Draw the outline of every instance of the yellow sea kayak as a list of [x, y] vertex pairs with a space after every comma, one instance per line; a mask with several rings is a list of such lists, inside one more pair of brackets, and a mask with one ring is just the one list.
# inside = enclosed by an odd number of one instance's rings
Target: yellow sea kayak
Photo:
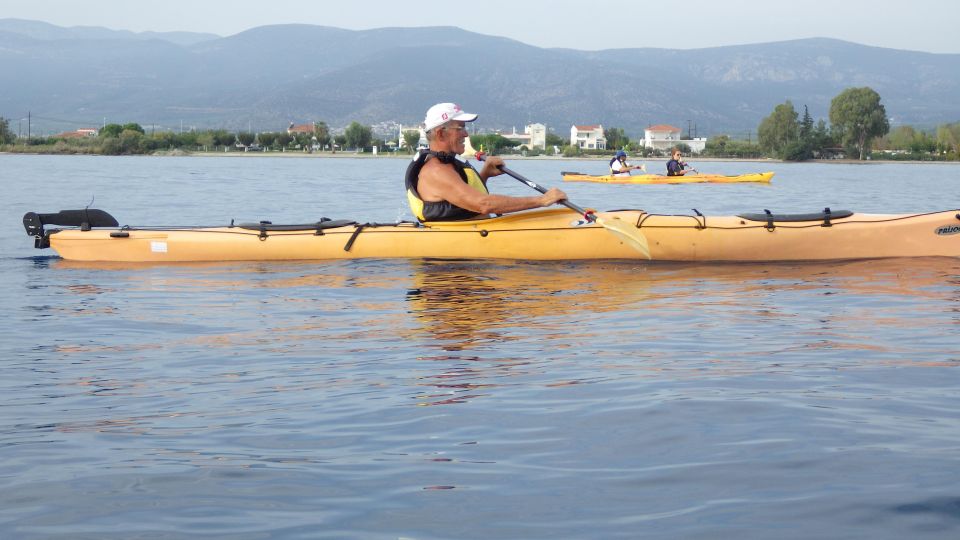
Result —
[[[367, 258], [446, 258], [542, 260], [643, 259], [642, 255], [609, 230], [563, 208], [518, 213], [496, 218], [425, 224], [407, 222], [383, 224], [325, 220], [302, 225], [276, 225], [266, 222], [218, 227], [119, 227], [113, 216], [98, 210], [65, 211], [58, 214], [27, 213], [23, 224], [39, 248], [52, 247], [63, 259], [85, 261], [150, 262], [312, 260]], [[597, 213], [604, 222], [616, 220], [643, 235], [648, 242], [652, 261], [792, 261], [934, 256], [960, 257], [960, 210], [915, 214], [866, 214], [826, 210], [818, 213], [783, 215], [770, 213], [721, 216], [650, 214], [638, 209]], [[69, 228], [44, 228], [66, 224]]]
[[652, 174], [626, 175], [622, 176], [608, 175], [591, 175], [575, 172], [562, 172], [563, 181], [589, 182], [616, 184], [672, 184], [695, 183], [742, 183], [746, 182], [763, 183], [769, 183], [774, 175], [774, 172], [753, 173], [733, 176], [697, 173], [680, 176], [671, 176]]

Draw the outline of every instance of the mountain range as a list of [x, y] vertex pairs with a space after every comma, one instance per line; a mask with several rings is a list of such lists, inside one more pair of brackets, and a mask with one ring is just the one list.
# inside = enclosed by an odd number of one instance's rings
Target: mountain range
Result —
[[815, 119], [827, 118], [831, 99], [848, 87], [869, 86], [879, 93], [893, 125], [905, 124], [923, 128], [960, 119], [960, 54], [937, 54], [872, 47], [826, 38], [698, 49], [637, 48], [596, 51], [534, 47], [511, 39], [474, 33], [453, 27], [385, 28], [357, 31], [313, 25], [277, 25], [257, 27], [231, 36], [182, 32], [137, 33], [93, 27], [64, 28], [36, 21], [0, 18], [0, 115], [11, 120], [13, 130], [24, 126], [29, 113], [33, 134], [115, 123], [137, 122], [149, 129], [224, 128], [232, 130], [279, 131], [291, 124], [324, 121], [336, 130], [354, 121], [376, 126], [419, 123], [430, 104], [454, 100], [470, 111], [480, 113], [479, 130], [522, 130], [526, 123], [538, 122], [564, 137], [572, 124], [598, 124], [622, 128], [635, 139], [651, 124], [671, 124], [701, 137], [723, 133], [739, 136], [752, 132], [777, 104], [790, 100], [801, 115], [805, 104]]

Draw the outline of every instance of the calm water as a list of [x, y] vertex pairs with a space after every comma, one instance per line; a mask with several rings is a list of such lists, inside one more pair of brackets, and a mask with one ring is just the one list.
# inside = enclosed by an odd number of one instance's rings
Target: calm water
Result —
[[[99, 206], [131, 225], [225, 224], [231, 220], [315, 221], [321, 216], [383, 222], [409, 218], [400, 187], [405, 161], [391, 159], [0, 157], [3, 218], [0, 240], [0, 297], [8, 323], [0, 339], [0, 539], [311, 538], [443, 539], [466, 538], [958, 538], [960, 522], [960, 260], [925, 259], [813, 264], [692, 265], [609, 262], [382, 261], [131, 266], [70, 263], [33, 248], [20, 223], [23, 212]], [[874, 212], [928, 211], [960, 207], [960, 165], [702, 163], [700, 171], [731, 173], [776, 170], [773, 185], [610, 186], [564, 183], [573, 201], [589, 207], [724, 214], [748, 211], [802, 212], [830, 208]], [[603, 171], [603, 162], [511, 161], [512, 168], [545, 184], [559, 185], [560, 170]], [[523, 194], [527, 188], [507, 177], [494, 183], [495, 191]]]

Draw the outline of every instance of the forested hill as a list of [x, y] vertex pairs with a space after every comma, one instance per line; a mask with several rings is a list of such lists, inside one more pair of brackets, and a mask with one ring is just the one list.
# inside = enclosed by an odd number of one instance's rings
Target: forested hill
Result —
[[64, 28], [28, 21], [0, 18], [0, 70], [6, 82], [0, 96], [0, 115], [16, 121], [30, 113], [37, 132], [77, 128], [109, 122], [137, 122], [145, 126], [278, 130], [293, 122], [325, 121], [334, 129], [355, 120], [370, 125], [391, 121], [410, 125], [421, 121], [424, 110], [437, 101], [456, 101], [481, 115], [478, 128], [519, 130], [528, 122], [542, 122], [561, 135], [574, 123], [623, 127], [630, 135], [641, 135], [644, 126], [667, 123], [685, 129], [695, 126], [698, 136], [752, 132], [774, 106], [789, 99], [800, 112], [806, 104], [814, 118], [826, 118], [831, 99], [847, 87], [868, 86], [879, 92], [893, 125], [906, 124], [922, 127], [960, 120], [960, 55], [934, 54], [869, 47], [836, 40], [816, 39], [692, 50], [622, 49], [597, 52], [538, 48], [509, 39], [478, 34], [451, 27], [389, 28], [360, 31], [305, 25], [264, 26], [226, 37], [188, 33], [144, 34], [93, 28]]

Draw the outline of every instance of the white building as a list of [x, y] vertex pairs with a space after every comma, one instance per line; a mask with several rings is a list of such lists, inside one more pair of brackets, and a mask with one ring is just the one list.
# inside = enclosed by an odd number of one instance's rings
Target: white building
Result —
[[536, 123], [532, 124], [528, 124], [525, 128], [524, 133], [530, 136], [530, 148], [538, 148], [542, 150], [546, 150], [546, 141], [547, 127], [543, 124]]
[[570, 142], [571, 146], [576, 146], [582, 149], [591, 149], [606, 150], [606, 141], [602, 125], [572, 125], [570, 133]]
[[501, 136], [516, 142], [521, 145], [526, 145], [528, 149], [534, 149], [538, 148], [542, 150], [546, 150], [546, 134], [547, 130], [545, 125], [537, 123], [525, 125], [524, 133], [517, 133], [515, 126], [512, 133], [500, 133]]
[[682, 143], [687, 145], [692, 153], [701, 153], [705, 148], [707, 138], [681, 139], [682, 129], [669, 125], [661, 124], [647, 127], [644, 133], [645, 134], [642, 143], [643, 147], [664, 151], [668, 151], [672, 148]]

